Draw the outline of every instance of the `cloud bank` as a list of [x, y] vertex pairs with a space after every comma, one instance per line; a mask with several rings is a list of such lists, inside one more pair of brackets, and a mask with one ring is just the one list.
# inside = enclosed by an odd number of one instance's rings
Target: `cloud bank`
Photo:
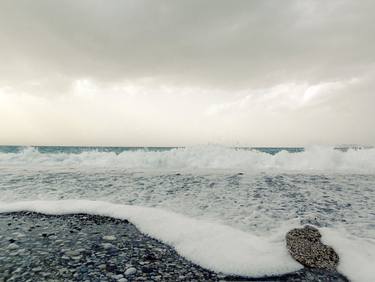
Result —
[[374, 144], [375, 138], [373, 105], [375, 105], [375, 27], [372, 14], [375, 6], [374, 1], [203, 1], [43, 1], [15, 1], [5, 0], [0, 3], [0, 144], [133, 145], [186, 145], [206, 143], [222, 143], [230, 145], [282, 146], [353, 143]]

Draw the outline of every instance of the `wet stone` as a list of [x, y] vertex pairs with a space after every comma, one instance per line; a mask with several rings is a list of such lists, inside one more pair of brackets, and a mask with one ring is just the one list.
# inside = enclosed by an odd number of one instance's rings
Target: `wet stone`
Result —
[[103, 236], [103, 240], [108, 241], [112, 241], [116, 240], [116, 237], [114, 236]]
[[133, 267], [131, 267], [127, 269], [126, 270], [124, 274], [127, 275], [131, 275], [137, 272], [137, 270]]
[[288, 232], [286, 236], [286, 241], [288, 250], [292, 257], [297, 261], [303, 265], [309, 267], [322, 269], [329, 270], [335, 270], [337, 265], [339, 261], [339, 257], [332, 247], [325, 245], [321, 242], [321, 235], [317, 229], [311, 226], [305, 226], [304, 228], [294, 229]]
[[16, 243], [12, 243], [8, 245], [8, 249], [10, 250], [14, 250], [19, 248], [19, 247]]

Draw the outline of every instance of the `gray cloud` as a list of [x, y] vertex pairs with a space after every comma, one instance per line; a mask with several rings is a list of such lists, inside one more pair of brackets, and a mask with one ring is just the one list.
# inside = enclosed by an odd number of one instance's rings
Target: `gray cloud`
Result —
[[[97, 101], [104, 105], [106, 95], [125, 85], [124, 91], [114, 91], [119, 95], [129, 95], [130, 88], [138, 86], [149, 79], [148, 89], [141, 86], [135, 104], [139, 113], [126, 114], [126, 119], [138, 119], [143, 132], [133, 140], [144, 140], [148, 122], [155, 120], [150, 114], [157, 99], [144, 98], [143, 93], [157, 97], [165, 104], [158, 105], [166, 111], [172, 107], [178, 109], [169, 116], [161, 113], [153, 129], [158, 128], [170, 139], [164, 140], [153, 131], [153, 137], [160, 145], [184, 142], [173, 137], [173, 132], [180, 131], [178, 122], [184, 123], [184, 138], [189, 143], [219, 140], [228, 143], [239, 141], [261, 144], [261, 138], [251, 138], [249, 130], [261, 136], [262, 128], [267, 131], [264, 138], [276, 140], [277, 144], [293, 144], [293, 139], [286, 136], [275, 138], [278, 134], [290, 135], [294, 131], [301, 132], [295, 142], [301, 144], [316, 142], [356, 142], [375, 143], [375, 133], [371, 128], [375, 117], [371, 106], [375, 104], [374, 92], [375, 64], [375, 26], [373, 22], [374, 1], [333, 0], [329, 1], [207, 1], [79, 0], [54, 1], [44, 0], [2, 0], [0, 4], [0, 100], [2, 110], [9, 108], [7, 103], [16, 109], [0, 116], [10, 122], [18, 110], [32, 121], [29, 129], [47, 133], [29, 142], [42, 142], [50, 134], [52, 125], [41, 121], [49, 116], [63, 128], [61, 135], [53, 133], [60, 141], [80, 128], [79, 122], [73, 129], [64, 123], [66, 113], [78, 115], [80, 111], [73, 104], [86, 103], [76, 97], [76, 81], [87, 79], [95, 84]], [[36, 105], [41, 104], [29, 96], [45, 97], [49, 106], [58, 108], [59, 116]], [[107, 122], [101, 117], [103, 128], [123, 115], [117, 107]], [[12, 129], [12, 134], [2, 141], [22, 140], [22, 130]], [[114, 132], [105, 131], [109, 139], [100, 142], [107, 144], [118, 143]], [[83, 142], [94, 139], [103, 132], [93, 130]], [[124, 109], [131, 112], [128, 98], [121, 97], [118, 103], [124, 103]], [[85, 106], [94, 120], [98, 108]], [[162, 95], [163, 86], [174, 87], [173, 91]], [[311, 90], [321, 89], [314, 99], [310, 99]], [[22, 95], [29, 97], [21, 108], [19, 100]], [[64, 104], [58, 99], [71, 99], [76, 102]], [[86, 119], [81, 125], [87, 127], [94, 126]], [[115, 106], [116, 100], [111, 96], [108, 105]], [[320, 91], [327, 85], [343, 85]], [[177, 97], [184, 97], [185, 105], [180, 105]], [[315, 138], [319, 131], [328, 138]], [[130, 125], [120, 128], [126, 133]], [[168, 117], [176, 123], [168, 125]], [[307, 102], [299, 106], [304, 96]], [[358, 123], [369, 130], [360, 129]], [[1, 88], [5, 94], [1, 98]]]
[[118, 1], [18, 1], [4, 0], [0, 5], [1, 62], [5, 62], [0, 69], [2, 77], [27, 79], [53, 75], [71, 78], [82, 77], [92, 77], [99, 80], [117, 80], [141, 77], [160, 77], [172, 82], [195, 84], [249, 87], [279, 83], [285, 81], [308, 81], [312, 82], [343, 79], [358, 76], [374, 67], [375, 55], [373, 48], [375, 41], [375, 28], [372, 11], [375, 7], [374, 1], [235, 1]]

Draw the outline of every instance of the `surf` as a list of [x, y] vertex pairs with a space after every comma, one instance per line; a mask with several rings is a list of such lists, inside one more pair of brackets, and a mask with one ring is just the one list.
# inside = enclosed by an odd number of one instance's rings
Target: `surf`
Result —
[[55, 166], [62, 166], [108, 167], [130, 169], [220, 169], [242, 170], [248, 172], [271, 171], [311, 172], [315, 171], [334, 172], [347, 172], [375, 174], [375, 148], [340, 150], [334, 147], [311, 146], [302, 150], [292, 151], [284, 149], [271, 153], [257, 149], [245, 148], [237, 148], [215, 145], [206, 145], [180, 148], [164, 148], [160, 150], [143, 148], [113, 150], [109, 148], [105, 150], [92, 149], [80, 150], [73, 153], [68, 150], [61, 150], [57, 152], [50, 151], [42, 152], [37, 147], [28, 147], [10, 152], [0, 152], [0, 166], [14, 166], [31, 167], [36, 165], [40, 167]]

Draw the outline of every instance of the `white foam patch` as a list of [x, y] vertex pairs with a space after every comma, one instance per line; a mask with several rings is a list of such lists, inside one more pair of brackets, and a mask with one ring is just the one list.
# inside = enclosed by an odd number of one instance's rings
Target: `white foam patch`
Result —
[[371, 239], [362, 239], [351, 236], [343, 230], [336, 230], [328, 228], [322, 228], [320, 230], [322, 234], [322, 241], [326, 244], [332, 246], [339, 255], [340, 259], [338, 270], [345, 275], [352, 281], [365, 282], [375, 282], [375, 240]]
[[31, 211], [49, 214], [60, 214], [83, 213], [107, 216], [122, 219], [127, 219], [134, 224], [142, 232], [175, 248], [178, 253], [191, 261], [208, 269], [226, 274], [257, 277], [283, 274], [301, 269], [301, 265], [294, 261], [289, 255], [285, 246], [285, 230], [281, 230], [270, 237], [260, 237], [223, 225], [187, 217], [160, 209], [116, 204], [106, 202], [82, 200], [65, 200], [61, 201], [27, 201], [11, 203], [0, 202], [0, 212]]

